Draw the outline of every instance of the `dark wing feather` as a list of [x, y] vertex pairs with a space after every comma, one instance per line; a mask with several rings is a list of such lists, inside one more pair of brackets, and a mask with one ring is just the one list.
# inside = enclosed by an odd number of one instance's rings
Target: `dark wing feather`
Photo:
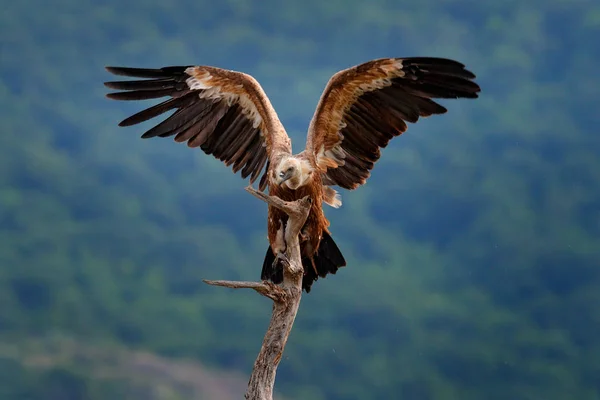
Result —
[[386, 147], [392, 138], [401, 134], [407, 130], [407, 122], [415, 123], [422, 117], [447, 113], [446, 108], [432, 100], [438, 98], [477, 98], [481, 88], [473, 80], [476, 76], [457, 61], [440, 58], [417, 57], [413, 58], [395, 58], [374, 60], [337, 73], [330, 80], [323, 93], [312, 120], [307, 140], [307, 151], [313, 155], [316, 165], [321, 169], [325, 185], [335, 185], [348, 189], [353, 189], [365, 183], [381, 154], [380, 149]]
[[[120, 126], [136, 125], [174, 110], [171, 115], [145, 132], [141, 138], [172, 137], [178, 142], [187, 142], [189, 147], [196, 147], [222, 161], [236, 172], [240, 171], [243, 178], [250, 176], [250, 184], [255, 181], [264, 169], [266, 163], [273, 151], [283, 152], [290, 151], [288, 138], [260, 85], [250, 76], [242, 73], [204, 66], [175, 66], [156, 69], [117, 67], [106, 67], [107, 71], [117, 75], [144, 79], [105, 82], [106, 87], [119, 91], [107, 94], [108, 98], [119, 100], [144, 100], [168, 97], [165, 101], [145, 109], [121, 121]], [[266, 187], [266, 179], [261, 179], [261, 191]]]

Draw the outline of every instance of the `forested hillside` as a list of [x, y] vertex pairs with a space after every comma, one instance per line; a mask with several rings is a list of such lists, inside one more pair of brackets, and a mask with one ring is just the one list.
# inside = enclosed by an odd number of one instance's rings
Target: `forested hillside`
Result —
[[[243, 191], [246, 183], [215, 159], [167, 139], [140, 140], [145, 127], [117, 128], [117, 123], [144, 105], [107, 101], [102, 83], [113, 78], [103, 70], [105, 65], [152, 67], [197, 64], [218, 66], [251, 73], [263, 86], [299, 151], [317, 101], [330, 76], [339, 70], [377, 57], [438, 56], [460, 60], [476, 73], [483, 92], [478, 100], [442, 101], [449, 113], [422, 120], [389, 144], [366, 186], [343, 194], [341, 209], [326, 208], [332, 231], [349, 264], [336, 275], [318, 281], [304, 298], [279, 370], [277, 387], [287, 399], [520, 400], [600, 399], [600, 138], [599, 133], [600, 2], [592, 0], [534, 0], [521, 2], [355, 0], [251, 1], [34, 0], [3, 3], [0, 19], [0, 379], [1, 399], [168, 399], [201, 396], [150, 372], [158, 391], [139, 390], [139, 371], [123, 372], [132, 362], [106, 367], [106, 357], [134, 357], [135, 352], [151, 352], [174, 362], [192, 360], [205, 367], [247, 377], [271, 314], [270, 303], [253, 293], [207, 287], [201, 279], [258, 279], [266, 247], [266, 206]], [[62, 356], [30, 346], [57, 335], [75, 344], [67, 349], [105, 349], [83, 369], [70, 352], [62, 362], [33, 362]]]

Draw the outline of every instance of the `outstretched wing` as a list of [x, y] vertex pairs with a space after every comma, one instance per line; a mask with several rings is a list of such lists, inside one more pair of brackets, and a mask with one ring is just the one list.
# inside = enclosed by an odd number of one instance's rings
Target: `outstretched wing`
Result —
[[186, 142], [189, 147], [196, 147], [222, 161], [236, 173], [241, 170], [241, 175], [244, 179], [250, 176], [251, 185], [267, 165], [259, 186], [263, 191], [267, 182], [268, 161], [275, 151], [291, 153], [291, 143], [264, 91], [254, 78], [243, 73], [205, 66], [176, 66], [156, 69], [117, 67], [105, 67], [112, 74], [146, 79], [138, 80], [105, 82], [106, 87], [122, 91], [107, 94], [108, 98], [119, 100], [144, 100], [166, 97], [170, 98], [123, 120], [119, 126], [131, 126], [151, 119], [174, 109], [173, 114], [144, 133], [141, 138], [164, 137], [174, 136], [176, 142]]
[[310, 125], [307, 140], [306, 151], [314, 156], [316, 164], [322, 172], [324, 184], [339, 186], [346, 189], [354, 189], [366, 182], [374, 165], [381, 155], [380, 149], [386, 147], [391, 139], [407, 130], [406, 122], [416, 123], [420, 117], [446, 113], [447, 109], [431, 100], [435, 98], [477, 98], [480, 88], [473, 80], [476, 76], [464, 68], [464, 64], [448, 59], [423, 57], [419, 58], [391, 58], [374, 60], [336, 73], [330, 80], [322, 95]]

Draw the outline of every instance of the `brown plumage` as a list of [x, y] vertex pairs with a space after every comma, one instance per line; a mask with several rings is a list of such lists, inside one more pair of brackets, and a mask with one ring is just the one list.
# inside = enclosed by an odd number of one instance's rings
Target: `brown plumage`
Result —
[[[336, 73], [330, 80], [322, 95], [309, 127], [305, 150], [292, 156], [291, 141], [266, 95], [256, 80], [247, 74], [206, 66], [187, 66], [152, 69], [107, 67], [108, 72], [118, 75], [147, 79], [128, 81], [105, 82], [106, 86], [120, 91], [106, 95], [115, 100], [141, 100], [165, 97], [170, 98], [121, 121], [120, 126], [135, 125], [175, 109], [173, 114], [143, 134], [142, 138], [173, 136], [176, 142], [186, 142], [190, 148], [198, 147], [207, 154], [211, 154], [254, 183], [262, 173], [258, 189], [269, 187], [269, 194], [291, 201], [309, 196], [313, 199], [311, 210], [300, 239], [304, 270], [303, 289], [309, 292], [314, 281], [346, 265], [346, 261], [328, 231], [329, 222], [323, 212], [323, 202], [337, 208], [342, 203], [332, 185], [351, 190], [365, 183], [381, 154], [381, 149], [387, 146], [390, 140], [406, 131], [408, 122], [415, 123], [421, 117], [445, 113], [447, 109], [432, 100], [436, 98], [477, 98], [480, 88], [473, 80], [476, 76], [455, 61], [439, 58], [416, 57], [377, 59]], [[281, 266], [277, 264], [275, 254], [286, 250], [282, 234], [288, 215], [272, 207], [268, 208], [268, 237], [270, 245], [264, 260], [261, 278], [278, 283], [283, 279]]]

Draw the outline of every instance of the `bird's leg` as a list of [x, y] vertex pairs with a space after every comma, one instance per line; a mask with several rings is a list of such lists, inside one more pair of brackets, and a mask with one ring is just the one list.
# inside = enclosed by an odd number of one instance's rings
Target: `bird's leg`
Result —
[[307, 241], [310, 239], [310, 236], [306, 230], [304, 229], [300, 232], [299, 237], [300, 243]]
[[275, 268], [281, 264], [288, 262], [289, 262], [288, 258], [286, 257], [285, 253], [279, 252], [277, 252], [275, 256], [275, 258], [272, 265]]
[[273, 266], [274, 268], [278, 265], [281, 260], [288, 260], [285, 256], [286, 246], [284, 234], [285, 234], [285, 227], [284, 223], [280, 218], [280, 225], [276, 235], [275, 242], [274, 251], [275, 255], [275, 259], [273, 262]]

